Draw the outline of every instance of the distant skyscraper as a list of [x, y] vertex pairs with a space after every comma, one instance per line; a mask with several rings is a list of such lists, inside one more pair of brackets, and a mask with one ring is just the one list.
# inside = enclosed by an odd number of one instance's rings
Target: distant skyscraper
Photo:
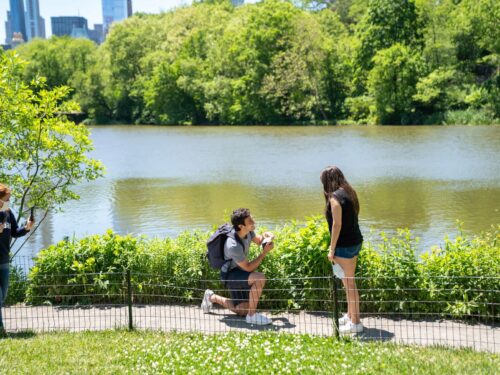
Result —
[[102, 0], [103, 16], [103, 24], [104, 34], [107, 34], [112, 23], [118, 21], [128, 18], [132, 15], [132, 0]]
[[[19, 33], [21, 34], [23, 40], [26, 40], [26, 26], [25, 22], [24, 1], [22, 0], [10, 0], [10, 11], [7, 12], [6, 33], [6, 42], [11, 43], [14, 33]], [[16, 36], [16, 40], [19, 40], [20, 35], [18, 34]]]
[[26, 31], [27, 33], [26, 37], [27, 41], [37, 37], [40, 38], [45, 38], [45, 20], [40, 16], [39, 5], [39, 0], [26, 0], [26, 11], [25, 15], [26, 23]]
[[7, 19], [5, 22], [6, 37], [5, 42], [8, 45], [10, 45], [12, 37], [11, 22], [11, 20], [10, 11], [7, 11]]
[[132, 4], [132, 0], [127, 0], [127, 13], [128, 17], [131, 17], [133, 13]]
[[84, 35], [88, 29], [87, 19], [83, 17], [69, 16], [64, 16], [60, 17], [51, 17], [52, 34], [58, 36], [62, 36], [66, 35], [70, 36], [74, 35], [76, 37], [88, 37], [88, 34]]
[[101, 24], [94, 24], [94, 28], [93, 30], [91, 29], [88, 30], [89, 38], [95, 42], [96, 44], [100, 44], [102, 43], [104, 38], [103, 29], [103, 25]]

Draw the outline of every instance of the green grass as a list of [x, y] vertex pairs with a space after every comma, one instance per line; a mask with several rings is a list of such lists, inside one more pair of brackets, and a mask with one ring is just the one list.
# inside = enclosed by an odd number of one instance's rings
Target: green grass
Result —
[[216, 335], [163, 333], [153, 332], [104, 331], [100, 332], [36, 334], [28, 333], [10, 334], [8, 338], [0, 340], [0, 374], [35, 373], [39, 374], [96, 373], [102, 374], [123, 373], [149, 374], [156, 373], [235, 373], [254, 374], [285, 373], [316, 374], [320, 373], [335, 374], [410, 374], [494, 374], [500, 367], [500, 355], [476, 352], [464, 349], [458, 350], [436, 347], [405, 346], [379, 342], [363, 343], [355, 341], [337, 341], [331, 338], [269, 333], [249, 334], [235, 333]]

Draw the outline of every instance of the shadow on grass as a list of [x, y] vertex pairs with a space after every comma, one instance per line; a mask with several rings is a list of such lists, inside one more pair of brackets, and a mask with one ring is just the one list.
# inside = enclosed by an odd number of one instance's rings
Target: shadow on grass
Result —
[[19, 340], [24, 339], [30, 339], [38, 335], [36, 333], [32, 331], [20, 331], [18, 332], [6, 332], [0, 333], [0, 340], [5, 339], [15, 339]]

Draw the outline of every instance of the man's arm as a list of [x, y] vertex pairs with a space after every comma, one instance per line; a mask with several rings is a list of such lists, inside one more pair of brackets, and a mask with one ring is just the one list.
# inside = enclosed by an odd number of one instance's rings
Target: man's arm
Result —
[[273, 243], [267, 243], [260, 255], [258, 257], [251, 261], [245, 260], [241, 262], [237, 263], [238, 267], [248, 272], [252, 272], [256, 270], [259, 266], [267, 254], [268, 253], [273, 249], [274, 245]]
[[[260, 265], [267, 253], [273, 249], [274, 245], [272, 242], [266, 244], [261, 253], [258, 257], [251, 261], [247, 259], [237, 263], [240, 268], [248, 272], [252, 272], [256, 270]], [[252, 238], [252, 242], [256, 243], [260, 247], [264, 238], [272, 237], [272, 233], [266, 232], [262, 235], [257, 235]]]

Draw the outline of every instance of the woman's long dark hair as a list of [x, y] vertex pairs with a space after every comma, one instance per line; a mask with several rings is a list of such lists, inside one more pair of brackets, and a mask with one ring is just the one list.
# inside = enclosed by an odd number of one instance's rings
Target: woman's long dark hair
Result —
[[325, 201], [326, 206], [324, 211], [328, 210], [329, 201], [333, 197], [333, 193], [340, 188], [343, 188], [352, 200], [355, 212], [359, 215], [360, 207], [359, 202], [356, 191], [352, 187], [347, 181], [344, 176], [342, 172], [338, 167], [334, 166], [329, 166], [322, 171], [320, 178], [323, 185]]

